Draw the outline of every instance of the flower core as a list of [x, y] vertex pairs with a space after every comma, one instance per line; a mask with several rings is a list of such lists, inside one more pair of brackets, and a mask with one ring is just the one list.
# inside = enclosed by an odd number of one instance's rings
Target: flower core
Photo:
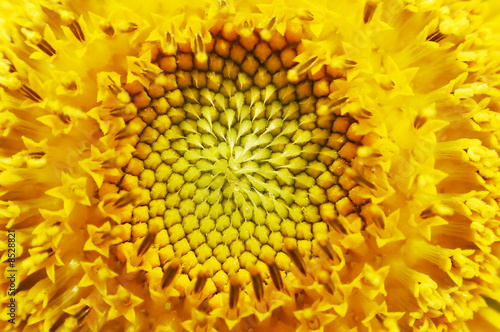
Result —
[[[274, 267], [288, 273], [291, 260], [305, 274], [302, 258], [313, 259], [314, 240], [328, 232], [327, 221], [336, 222], [336, 216], [355, 216], [364, 200], [357, 195], [360, 187], [345, 171], [355, 156], [361, 137], [355, 134], [354, 119], [327, 111], [332, 101], [326, 100], [333, 78], [324, 68], [312, 75], [306, 64], [297, 65], [292, 61], [297, 53], [297, 43], [276, 32], [267, 42], [255, 32], [243, 37], [237, 34], [231, 24], [226, 24], [219, 33], [212, 35], [212, 42], [205, 46], [197, 37], [193, 41], [195, 52], [178, 50], [173, 54], [159, 54], [154, 61], [162, 70], [152, 76], [146, 90], [138, 83], [125, 86], [138, 110], [137, 117], [130, 119], [123, 134], [137, 134], [134, 156], [124, 169], [125, 174], [119, 185], [121, 189], [147, 188], [150, 200], [136, 206], [131, 213], [132, 242], [140, 242], [139, 254], [143, 254], [156, 239], [157, 246], [150, 248], [158, 254], [161, 265], [165, 267], [180, 258], [182, 272], [193, 278], [205, 278], [209, 274], [219, 291], [229, 291], [228, 275], [236, 274], [239, 283], [250, 283], [249, 268], [253, 267], [259, 277], [275, 273]], [[311, 65], [316, 60], [312, 58], [307, 61]]]

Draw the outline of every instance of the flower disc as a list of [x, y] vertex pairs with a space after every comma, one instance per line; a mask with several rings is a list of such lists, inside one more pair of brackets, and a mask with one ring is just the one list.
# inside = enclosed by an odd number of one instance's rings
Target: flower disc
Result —
[[[148, 189], [150, 200], [138, 205], [131, 211], [132, 243], [141, 242], [139, 254], [144, 253], [157, 237], [161, 239], [152, 250], [159, 256], [160, 266], [167, 266], [175, 257], [180, 259], [183, 273], [195, 280], [200, 273], [209, 273], [219, 292], [229, 289], [228, 274], [240, 274], [240, 282], [248, 284], [251, 278], [248, 268], [255, 265], [259, 274], [270, 274], [266, 264], [275, 261], [280, 271], [289, 272], [290, 257], [286, 255], [285, 244], [302, 256], [319, 258], [318, 248], [312, 254], [314, 239], [328, 232], [327, 222], [338, 223], [337, 215], [356, 218], [364, 199], [359, 196], [361, 187], [344, 172], [355, 156], [361, 137], [355, 134], [352, 118], [324, 110], [332, 103], [326, 96], [334, 79], [323, 67], [314, 75], [305, 70], [291, 83], [287, 77], [296, 72], [300, 65], [292, 67], [297, 45], [276, 32], [268, 43], [255, 32], [246, 37], [237, 34], [232, 24], [226, 23], [218, 34], [213, 33], [210, 43], [202, 48], [211, 48], [213, 52], [203, 53], [201, 62], [199, 53], [177, 51], [175, 55], [158, 54], [154, 62], [164, 71], [153, 76], [148, 89], [136, 84], [125, 86], [138, 109], [137, 117], [129, 120], [125, 132], [138, 131], [134, 156], [125, 168], [125, 175], [118, 186], [123, 190]], [[305, 266], [299, 266], [305, 275]]]

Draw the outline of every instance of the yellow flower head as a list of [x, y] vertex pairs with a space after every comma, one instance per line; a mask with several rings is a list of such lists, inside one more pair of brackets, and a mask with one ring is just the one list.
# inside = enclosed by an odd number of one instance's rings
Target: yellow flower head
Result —
[[500, 9], [495, 1], [422, 0], [256, 1], [155, 1], [11, 0], [0, 3], [0, 223], [2, 230], [2, 328], [10, 331], [493, 331], [500, 316], [499, 238], [500, 148], [500, 28], [497, 15]]

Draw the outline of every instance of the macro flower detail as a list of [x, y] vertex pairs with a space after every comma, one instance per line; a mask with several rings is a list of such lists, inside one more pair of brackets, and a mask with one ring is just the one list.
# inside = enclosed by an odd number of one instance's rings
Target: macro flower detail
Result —
[[499, 202], [500, 179], [498, 93], [500, 43], [497, 19], [498, 4], [477, 0], [400, 1], [396, 0], [257, 2], [234, 1], [120, 2], [29, 0], [0, 4], [0, 223], [3, 229], [16, 232], [15, 263], [2, 254], [2, 269], [6, 272], [15, 265], [15, 295], [8, 296], [9, 280], [2, 281], [2, 315], [8, 316], [7, 304], [16, 299], [15, 320], [1, 323], [5, 331], [248, 331], [495, 331], [500, 309]]

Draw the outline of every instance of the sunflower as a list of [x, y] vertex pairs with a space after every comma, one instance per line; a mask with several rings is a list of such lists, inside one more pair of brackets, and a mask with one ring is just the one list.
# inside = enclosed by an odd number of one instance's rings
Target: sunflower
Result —
[[494, 331], [500, 316], [500, 212], [500, 91], [500, 49], [499, 2], [482, 0], [237, 1], [157, 1], [11, 0], [0, 3], [0, 223], [2, 230], [2, 327], [6, 331]]

